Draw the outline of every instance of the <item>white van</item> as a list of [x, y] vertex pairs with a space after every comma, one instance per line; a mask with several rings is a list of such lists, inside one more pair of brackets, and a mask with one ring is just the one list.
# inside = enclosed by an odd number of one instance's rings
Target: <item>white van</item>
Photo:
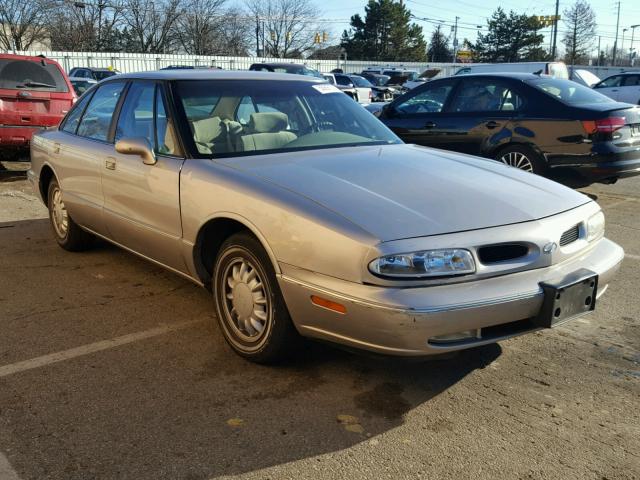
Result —
[[460, 75], [482, 73], [498, 73], [507, 72], [530, 73], [538, 73], [561, 79], [569, 79], [569, 72], [567, 67], [564, 62], [520, 62], [518, 63], [504, 63], [480, 64], [465, 66], [456, 72], [455, 75]]

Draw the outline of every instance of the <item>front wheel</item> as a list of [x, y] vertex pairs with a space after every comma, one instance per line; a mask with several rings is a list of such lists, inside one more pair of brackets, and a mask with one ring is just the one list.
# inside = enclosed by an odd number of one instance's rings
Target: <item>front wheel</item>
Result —
[[55, 239], [62, 248], [69, 251], [80, 251], [85, 250], [90, 247], [94, 239], [94, 236], [83, 230], [73, 221], [66, 208], [63, 198], [62, 191], [56, 179], [52, 179], [48, 188], [48, 200], [47, 204], [51, 226]]
[[545, 173], [546, 167], [544, 160], [533, 150], [527, 146], [514, 145], [499, 151], [495, 159], [505, 164], [534, 174], [542, 175]]
[[299, 343], [300, 338], [293, 325], [275, 277], [274, 269], [265, 250], [252, 235], [241, 233], [232, 236], [223, 243], [213, 269], [213, 294], [215, 299], [217, 318], [223, 334], [226, 340], [236, 353], [256, 363], [270, 363], [281, 359], [292, 353]]

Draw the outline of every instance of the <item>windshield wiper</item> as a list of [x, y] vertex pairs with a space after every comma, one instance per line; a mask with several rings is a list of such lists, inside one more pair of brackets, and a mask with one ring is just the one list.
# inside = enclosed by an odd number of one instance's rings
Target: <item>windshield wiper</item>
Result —
[[56, 85], [46, 84], [48, 83], [36, 82], [28, 81], [21, 84], [16, 85], [17, 88], [57, 88], [57, 86]]

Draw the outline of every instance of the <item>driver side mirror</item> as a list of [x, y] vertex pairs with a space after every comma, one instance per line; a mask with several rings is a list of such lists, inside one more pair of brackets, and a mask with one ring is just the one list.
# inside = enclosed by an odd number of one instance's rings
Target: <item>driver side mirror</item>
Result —
[[144, 165], [154, 165], [157, 161], [154, 151], [148, 139], [141, 137], [130, 137], [128, 138], [124, 138], [116, 142], [115, 146], [115, 150], [119, 153], [126, 155], [138, 155], [142, 158]]

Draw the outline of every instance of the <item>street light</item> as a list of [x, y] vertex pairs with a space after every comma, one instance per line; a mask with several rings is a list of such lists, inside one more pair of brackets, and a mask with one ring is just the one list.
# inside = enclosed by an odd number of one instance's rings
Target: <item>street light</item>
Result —
[[[622, 36], [621, 49], [620, 47], [621, 52], [624, 52], [624, 44], [625, 32], [628, 31], [628, 28], [624, 28], [622, 32]], [[623, 63], [622, 61], [621, 63]]]
[[631, 26], [630, 27], [632, 31], [631, 42], [629, 50], [630, 50], [629, 55], [630, 66], [633, 66], [634, 61], [633, 52], [634, 51], [633, 46], [634, 38], [635, 28], [640, 27], [640, 24], [636, 24]]

